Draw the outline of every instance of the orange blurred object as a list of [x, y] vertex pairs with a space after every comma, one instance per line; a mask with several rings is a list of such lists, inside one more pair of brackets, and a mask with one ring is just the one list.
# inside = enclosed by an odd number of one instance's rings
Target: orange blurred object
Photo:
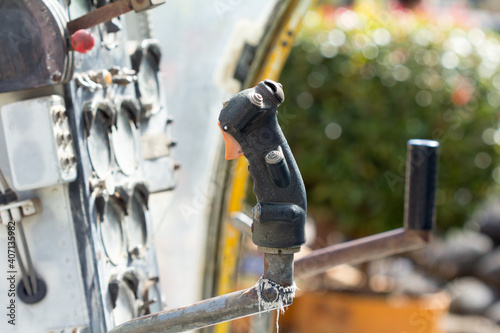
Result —
[[448, 310], [450, 301], [448, 294], [441, 292], [418, 297], [370, 295], [344, 292], [306, 292], [298, 296], [287, 310], [284, 315], [280, 315], [280, 332], [311, 333], [446, 333], [440, 327], [440, 323]]

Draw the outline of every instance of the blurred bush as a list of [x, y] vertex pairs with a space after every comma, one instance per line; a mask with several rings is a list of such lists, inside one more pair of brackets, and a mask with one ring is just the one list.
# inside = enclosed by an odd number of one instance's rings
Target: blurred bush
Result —
[[431, 139], [440, 141], [440, 165], [437, 198], [437, 222], [441, 229], [463, 224], [478, 204], [497, 189], [500, 178], [498, 164], [500, 145], [500, 132], [497, 125], [497, 111], [500, 105], [500, 37], [496, 34], [466, 26], [461, 17], [435, 16], [428, 13], [415, 13], [400, 8], [388, 10], [359, 1], [354, 10], [323, 5], [308, 13], [280, 80], [284, 87], [287, 99], [279, 114], [279, 119], [299, 164], [308, 191], [309, 211], [312, 216], [325, 220], [352, 236], [359, 236], [402, 226], [403, 212], [406, 141], [412, 138]]

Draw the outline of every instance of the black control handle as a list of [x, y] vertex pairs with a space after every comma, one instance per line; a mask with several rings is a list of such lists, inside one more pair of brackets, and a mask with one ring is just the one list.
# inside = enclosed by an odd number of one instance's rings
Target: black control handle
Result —
[[437, 182], [438, 156], [438, 149], [439, 145], [438, 141], [428, 140], [413, 139], [408, 141], [407, 146], [406, 178], [405, 197], [405, 205], [404, 224], [407, 229], [416, 230], [433, 230], [435, 223], [435, 198]]
[[253, 211], [252, 239], [256, 245], [267, 248], [292, 248], [301, 246], [305, 241], [304, 229], [306, 214], [306, 192], [300, 172], [287, 142], [277, 121], [278, 106], [285, 100], [282, 85], [269, 79], [261, 82], [255, 87], [242, 91], [225, 102], [219, 117], [219, 125], [223, 133], [226, 145], [226, 159], [232, 159], [243, 155], [249, 160], [249, 172], [254, 181], [254, 192], [258, 202]]

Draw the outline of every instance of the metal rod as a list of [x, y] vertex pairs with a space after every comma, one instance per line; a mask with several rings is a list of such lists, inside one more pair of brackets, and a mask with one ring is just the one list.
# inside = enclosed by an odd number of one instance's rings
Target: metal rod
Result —
[[67, 27], [68, 31], [70, 35], [81, 29], [87, 29], [97, 25], [108, 21], [112, 19], [128, 12], [132, 10], [133, 8], [130, 0], [118, 0], [96, 9], [72, 21], [68, 22]]
[[293, 261], [295, 256], [292, 254], [284, 254], [280, 253], [276, 254], [266, 253], [264, 255], [264, 271], [263, 278], [268, 279], [284, 287], [288, 287], [293, 285], [294, 269]]
[[22, 259], [20, 255], [19, 249], [16, 241], [15, 246], [15, 250], [17, 255], [17, 259], [21, 272], [21, 276], [27, 295], [31, 296], [33, 293], [24, 264]]
[[252, 225], [253, 221], [252, 218], [243, 213], [239, 212], [236, 212], [231, 215], [231, 221], [234, 227], [238, 229], [240, 231], [246, 236], [251, 238], [252, 236]]
[[367, 237], [331, 246], [317, 250], [295, 262], [295, 276], [299, 278], [302, 277], [312, 276], [326, 271], [335, 266], [343, 264], [357, 264], [408, 251], [417, 249], [423, 247], [430, 241], [431, 235], [431, 231], [419, 231], [407, 230], [401, 228]]
[[141, 333], [164, 332], [170, 332], [174, 333], [197, 329], [223, 322], [255, 314], [262, 312], [260, 308], [257, 289], [254, 285], [254, 287], [201, 301], [194, 304], [153, 314], [130, 321], [111, 329], [108, 333]]
[[10, 188], [1, 169], [0, 170], [0, 192], [5, 192], [9, 190], [10, 190]]
[[[107, 333], [141, 333], [164, 332], [182, 332], [190, 330], [198, 329], [231, 320], [256, 314], [263, 312], [258, 294], [258, 284], [251, 288], [212, 298], [190, 305], [149, 315], [127, 322], [112, 329]], [[263, 278], [268, 279], [278, 284], [283, 287], [287, 287], [293, 285], [293, 254], [284, 254], [280, 253], [274, 254], [266, 253], [264, 261], [264, 273]], [[267, 297], [273, 300], [278, 296], [279, 291], [271, 289], [263, 290], [261, 297], [265, 302]], [[267, 310], [277, 309], [277, 306], [270, 306]]]
[[271, 329], [271, 322], [273, 318], [273, 312], [268, 312], [255, 315], [251, 317], [250, 322], [249, 333], [253, 333], [272, 332]]
[[[17, 223], [23, 246], [24, 253], [26, 260], [28, 268], [28, 271], [31, 283], [33, 287], [33, 292], [35, 295], [38, 291], [38, 286], [35, 272], [31, 258], [25, 235], [23, 227], [21, 222], [20, 219]], [[20, 256], [20, 254], [17, 255]]]

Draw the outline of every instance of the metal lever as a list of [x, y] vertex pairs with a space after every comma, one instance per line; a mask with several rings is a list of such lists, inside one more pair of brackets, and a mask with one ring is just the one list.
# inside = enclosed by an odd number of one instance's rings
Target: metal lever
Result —
[[431, 239], [435, 224], [435, 197], [437, 178], [438, 152], [439, 142], [427, 140], [408, 140], [407, 147], [404, 228], [394, 230], [340, 244], [334, 245], [317, 250], [300, 259], [295, 262], [295, 277], [302, 277], [312, 276], [323, 272], [335, 266], [343, 264], [357, 264], [425, 247]]
[[133, 320], [112, 329], [109, 333], [142, 332], [179, 332], [201, 328], [222, 322], [263, 312], [289, 305], [293, 302], [295, 287], [293, 280], [293, 255], [305, 241], [304, 228], [306, 212], [306, 199], [305, 190], [300, 173], [276, 119], [277, 107], [285, 100], [281, 84], [268, 80], [259, 83], [256, 87], [240, 92], [225, 103], [219, 118], [219, 126], [223, 133], [226, 144], [226, 158], [231, 159], [243, 155], [249, 160], [249, 170], [255, 184], [254, 191], [258, 201], [253, 214], [253, 240], [265, 254], [264, 259], [264, 274], [254, 287], [244, 290], [212, 298], [184, 307], [169, 310]]
[[[230, 320], [255, 314], [291, 304], [294, 296], [293, 271], [293, 253], [301, 243], [302, 220], [305, 216], [305, 194], [301, 178], [290, 151], [276, 121], [276, 108], [284, 98], [281, 88], [274, 82], [265, 80], [256, 87], [239, 93], [226, 103], [219, 119], [226, 143], [226, 152], [231, 158], [245, 154], [249, 162], [250, 172], [255, 181], [255, 191], [260, 207], [260, 212], [254, 211], [253, 240], [265, 253], [263, 278], [252, 288], [212, 298], [184, 307], [168, 310], [132, 320], [112, 329], [107, 333], [178, 332], [201, 328]], [[317, 274], [341, 263], [357, 263], [421, 247], [429, 241], [434, 223], [434, 203], [437, 163], [437, 141], [410, 140], [407, 166], [405, 228], [396, 230], [319, 250], [295, 262], [296, 275], [302, 276]], [[278, 178], [268, 169], [269, 161], [265, 159], [269, 153], [282, 148], [284, 158], [273, 156], [273, 160], [286, 160], [289, 176], [281, 174]], [[281, 225], [281, 232], [290, 237], [291, 242], [282, 239], [274, 240], [277, 230], [265, 224]], [[266, 103], [261, 93], [275, 95], [274, 106]], [[257, 229], [262, 227], [259, 237], [254, 237]], [[243, 218], [243, 226], [248, 222]], [[292, 184], [297, 186], [294, 191]], [[281, 299], [284, 292], [286, 297]], [[264, 221], [259, 218], [266, 217]]]
[[67, 27], [70, 36], [80, 29], [87, 29], [102, 23], [107, 22], [114, 18], [133, 10], [138, 12], [150, 9], [162, 4], [167, 0], [118, 0], [98, 8], [72, 21], [68, 22]]
[[219, 124], [226, 143], [226, 159], [232, 159], [243, 155], [249, 160], [249, 172], [254, 181], [254, 191], [258, 202], [252, 212], [253, 218], [252, 239], [262, 253], [295, 253], [305, 241], [306, 196], [305, 189], [300, 172], [286, 140], [277, 121], [277, 108], [284, 100], [284, 94], [281, 84], [270, 80], [265, 80], [253, 88], [242, 91], [226, 102], [219, 116]]

